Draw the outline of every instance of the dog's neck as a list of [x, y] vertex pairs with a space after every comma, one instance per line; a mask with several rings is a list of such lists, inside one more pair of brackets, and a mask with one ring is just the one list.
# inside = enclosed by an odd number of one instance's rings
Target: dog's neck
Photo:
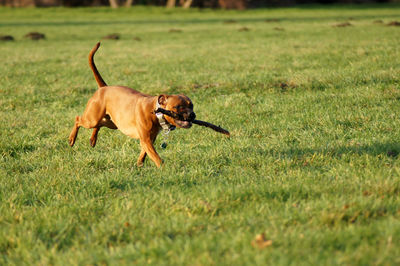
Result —
[[[155, 114], [157, 118], [160, 125], [165, 132], [167, 132], [175, 129], [176, 127], [167, 122], [167, 121], [164, 116], [164, 114], [160, 112], [156, 112]], [[155, 110], [157, 110], [162, 107], [161, 106], [157, 100]]]

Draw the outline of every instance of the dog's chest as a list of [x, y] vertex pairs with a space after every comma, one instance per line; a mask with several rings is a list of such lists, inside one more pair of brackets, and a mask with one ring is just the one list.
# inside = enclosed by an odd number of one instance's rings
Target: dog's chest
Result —
[[126, 128], [118, 128], [122, 133], [132, 138], [139, 139], [139, 135], [137, 130], [136, 127], [130, 127]]
[[136, 119], [134, 119], [135, 117], [123, 116], [116, 114], [110, 114], [111, 118], [111, 119], [116, 125], [119, 130], [124, 134], [132, 138], [138, 139], [140, 135], [139, 136], [139, 132]]

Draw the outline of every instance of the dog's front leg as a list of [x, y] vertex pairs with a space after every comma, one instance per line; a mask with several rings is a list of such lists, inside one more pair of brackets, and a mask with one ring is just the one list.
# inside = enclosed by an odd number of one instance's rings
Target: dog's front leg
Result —
[[158, 168], [161, 166], [162, 161], [160, 157], [156, 151], [153, 144], [154, 140], [149, 136], [147, 136], [145, 137], [140, 139], [140, 143], [142, 150], [140, 155], [138, 159], [138, 163], [139, 167], [141, 162], [142, 165], [147, 154], [149, 156], [151, 160], [155, 163]]

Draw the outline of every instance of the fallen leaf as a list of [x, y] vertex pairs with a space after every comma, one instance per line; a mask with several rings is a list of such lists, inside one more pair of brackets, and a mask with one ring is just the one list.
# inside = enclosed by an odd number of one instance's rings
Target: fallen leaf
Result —
[[255, 239], [251, 242], [252, 246], [257, 248], [259, 249], [263, 249], [267, 247], [272, 245], [272, 240], [270, 240], [266, 239], [265, 234], [264, 233], [256, 235]]

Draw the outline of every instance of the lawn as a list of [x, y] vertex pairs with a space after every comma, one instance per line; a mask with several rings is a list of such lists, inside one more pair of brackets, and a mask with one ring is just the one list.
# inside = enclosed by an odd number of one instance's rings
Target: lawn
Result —
[[[400, 19], [400, 5], [360, 6], [324, 6], [238, 11], [190, 10], [137, 7], [129, 9], [88, 8], [0, 9], [0, 35], [12, 35], [16, 40], [0, 43], [0, 265], [121, 265], [125, 264], [184, 265], [400, 265], [400, 108], [400, 27], [387, 25]], [[197, 126], [171, 132], [166, 150], [161, 149], [162, 136], [156, 140], [157, 149], [165, 164], [159, 170], [149, 158], [140, 169], [135, 164], [140, 151], [140, 143], [116, 131], [101, 129], [96, 148], [89, 146], [90, 130], [82, 128], [73, 149], [68, 144], [68, 136], [76, 116], [82, 113], [87, 101], [97, 88], [87, 62], [87, 54], [96, 43], [110, 33], [120, 33], [120, 40], [103, 40], [95, 59], [100, 72], [108, 84], [128, 86], [152, 95], [184, 93], [192, 99], [198, 119], [215, 123], [231, 131], [230, 139], [209, 129]], [[44, 33], [47, 39], [34, 41], [23, 37], [33, 31]]]

